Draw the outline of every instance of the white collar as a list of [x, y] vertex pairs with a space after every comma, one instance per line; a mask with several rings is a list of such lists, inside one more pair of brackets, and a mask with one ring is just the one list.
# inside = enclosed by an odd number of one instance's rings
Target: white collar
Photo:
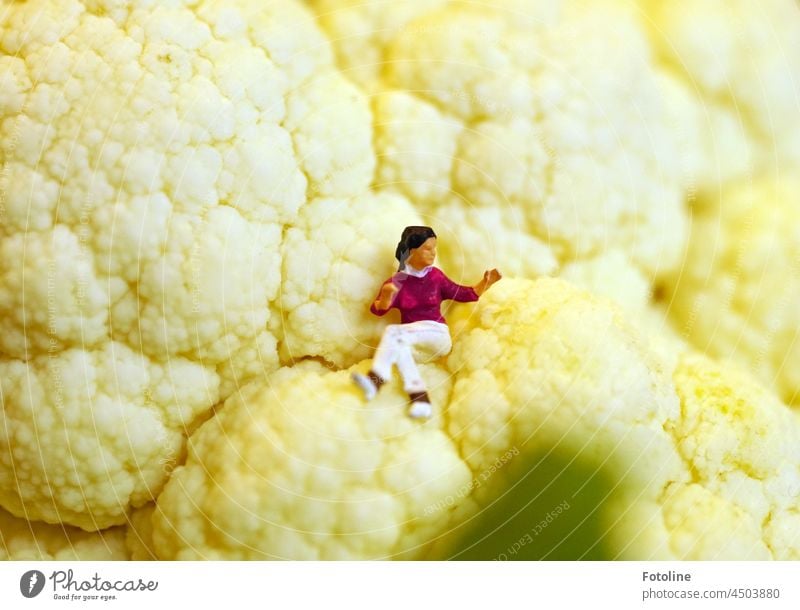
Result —
[[417, 277], [423, 277], [427, 275], [433, 267], [432, 265], [419, 270], [406, 263], [404, 267], [400, 272]]

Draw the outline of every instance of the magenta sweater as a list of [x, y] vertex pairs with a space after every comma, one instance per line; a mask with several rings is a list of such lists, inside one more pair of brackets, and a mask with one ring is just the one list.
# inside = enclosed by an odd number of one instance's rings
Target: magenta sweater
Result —
[[459, 285], [450, 280], [440, 269], [434, 267], [423, 277], [418, 277], [400, 272], [396, 273], [382, 284], [381, 288], [391, 282], [400, 288], [389, 308], [382, 310], [377, 308], [374, 302], [378, 297], [373, 300], [370, 311], [377, 316], [383, 316], [389, 309], [396, 308], [401, 312], [401, 320], [403, 324], [426, 320], [446, 323], [440, 311], [440, 305], [443, 300], [454, 300], [458, 302], [468, 302], [477, 301], [479, 297], [473, 288]]

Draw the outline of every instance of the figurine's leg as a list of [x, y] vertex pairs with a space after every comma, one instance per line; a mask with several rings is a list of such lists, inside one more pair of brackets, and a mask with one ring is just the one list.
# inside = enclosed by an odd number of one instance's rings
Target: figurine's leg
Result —
[[408, 393], [410, 402], [409, 415], [414, 418], [429, 418], [432, 414], [432, 405], [425, 386], [416, 363], [413, 358], [410, 347], [407, 343], [399, 353], [399, 357], [397, 365], [404, 382], [404, 389]]
[[409, 395], [411, 406], [409, 413], [412, 417], [426, 418], [431, 416], [432, 408], [425, 384], [420, 374], [412, 350], [426, 355], [426, 360], [448, 353], [451, 347], [451, 342], [449, 331], [445, 325], [432, 322], [425, 321], [406, 325], [400, 339], [401, 344], [398, 354], [397, 367], [403, 379], [405, 390]]
[[402, 344], [398, 350], [398, 357], [397, 364], [398, 370], [403, 380], [404, 389], [408, 394], [415, 393], [426, 392], [426, 387], [419, 372], [418, 366], [413, 358], [410, 346], [407, 344]]
[[374, 357], [371, 371], [385, 381], [391, 380], [392, 366], [397, 363], [398, 357], [402, 344], [403, 324], [394, 324], [386, 327]]
[[399, 330], [402, 325], [388, 325], [385, 330], [376, 352], [371, 370], [365, 375], [356, 372], [352, 374], [352, 379], [363, 391], [367, 400], [373, 399], [382, 385], [391, 378], [392, 366], [396, 363], [399, 346]]
[[445, 356], [451, 351], [452, 342], [448, 327], [444, 324], [431, 321], [424, 321], [411, 324], [405, 341], [412, 346], [412, 355], [416, 362], [429, 362]]

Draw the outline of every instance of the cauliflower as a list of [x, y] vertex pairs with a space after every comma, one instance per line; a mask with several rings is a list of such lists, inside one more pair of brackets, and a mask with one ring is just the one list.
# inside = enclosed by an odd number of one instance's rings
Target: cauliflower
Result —
[[[382, 79], [387, 61], [385, 54], [386, 48], [397, 36], [411, 36], [426, 37], [438, 35], [438, 31], [415, 23], [418, 17], [447, 5], [467, 3], [447, 0], [305, 0], [314, 10], [321, 25], [330, 34], [338, 60], [346, 75], [371, 93], [383, 90]], [[503, 12], [509, 19], [530, 24], [553, 21], [560, 10], [560, 1], [548, 0], [489, 0], [480, 4]]]
[[635, 312], [641, 312], [646, 309], [650, 301], [651, 293], [650, 283], [638, 267], [619, 250], [610, 249], [595, 258], [572, 262], [564, 266], [559, 274], [561, 278], [581, 287], [598, 296], [604, 296], [611, 299]]
[[460, 199], [452, 199], [428, 214], [429, 221], [436, 226], [439, 237], [437, 248], [448, 272], [454, 277], [464, 278], [464, 283], [472, 283], [483, 274], [487, 266], [487, 258], [493, 261], [502, 261], [502, 273], [517, 277], [536, 277], [555, 273], [558, 268], [558, 262], [552, 250], [541, 240], [527, 233], [524, 222], [514, 208], [466, 207]]
[[0, 508], [0, 560], [31, 561], [56, 560], [60, 561], [83, 560], [101, 561], [124, 560], [131, 558], [126, 546], [126, 529], [121, 526], [102, 531], [89, 533], [73, 527], [58, 525], [53, 525], [17, 518]]
[[[261, 3], [256, 0], [64, 0], [0, 1], [0, 476], [0, 538], [3, 557], [18, 559], [395, 559], [499, 557], [542, 517], [518, 507], [548, 511], [547, 531], [527, 548], [538, 558], [709, 559], [800, 558], [800, 417], [783, 403], [798, 403], [796, 335], [800, 320], [788, 310], [797, 296], [793, 177], [768, 170], [798, 167], [800, 146], [782, 133], [798, 126], [793, 59], [800, 55], [798, 9], [792, 3], [702, 0], [695, 9], [653, 0], [314, 0]], [[349, 375], [370, 370], [368, 358], [384, 325], [366, 307], [389, 273], [398, 229], [411, 223], [436, 226], [443, 268], [463, 284], [496, 264], [506, 277], [475, 304], [450, 306], [453, 349], [447, 358], [421, 367], [436, 411], [426, 422], [411, 420], [397, 380], [367, 404]], [[755, 171], [753, 184], [733, 181]]]
[[123, 523], [130, 508], [147, 503], [160, 491], [193, 425], [248, 378], [278, 368], [281, 330], [270, 315], [280, 295], [282, 236], [309, 200], [321, 196], [343, 199], [363, 195], [371, 181], [375, 162], [370, 111], [365, 96], [335, 70], [328, 42], [305, 10], [290, 0], [265, 4], [255, 0], [176, 2], [156, 6], [149, 2], [53, 0], [37, 2], [3, 2], [0, 10], [0, 257], [4, 262], [0, 274], [0, 504], [18, 516], [71, 524], [92, 530]]
[[781, 179], [764, 178], [753, 181], [747, 180], [731, 184], [715, 197], [709, 196], [700, 200], [694, 210], [691, 236], [682, 269], [666, 280], [663, 299], [678, 332], [688, 337], [696, 347], [718, 358], [735, 360], [777, 391], [785, 401], [796, 404], [800, 401], [800, 312], [797, 307], [800, 296], [800, 236], [797, 229], [800, 213], [797, 206], [800, 182], [787, 176]]
[[[445, 201], [448, 206], [442, 218], [459, 208], [468, 225], [480, 226], [482, 210], [500, 210], [514, 221], [492, 222], [495, 243], [536, 239], [535, 252], [549, 247], [559, 264], [600, 256], [610, 243], [623, 251], [648, 278], [663, 273], [677, 264], [686, 226], [682, 200], [686, 177], [675, 159], [678, 142], [672, 133], [672, 116], [661, 98], [661, 75], [652, 66], [645, 36], [636, 20], [614, 9], [579, 11], [551, 2], [530, 3], [498, 1], [480, 4], [453, 1], [424, 7], [415, 2], [382, 2], [375, 0], [335, 8], [326, 1], [311, 2], [335, 42], [341, 67], [363, 77], [374, 94], [377, 163], [375, 188], [400, 192], [435, 209]], [[519, 267], [519, 251], [497, 245], [486, 252], [499, 268]], [[541, 264], [521, 271], [532, 278], [543, 268]], [[443, 253], [448, 268], [461, 262]], [[369, 57], [355, 50], [363, 45], [371, 48]], [[387, 26], [388, 14], [397, 15], [392, 27]], [[619, 44], [607, 43], [612, 35]], [[451, 191], [458, 197], [442, 197]]]
[[[632, 559], [667, 558], [667, 531], [658, 530], [661, 495], [670, 482], [687, 481], [689, 474], [664, 426], [680, 416], [680, 405], [671, 380], [670, 364], [650, 349], [643, 336], [623, 319], [621, 311], [562, 281], [545, 279], [533, 283], [504, 280], [485, 296], [477, 310], [455, 320], [459, 338], [448, 361], [448, 368], [454, 372], [455, 382], [447, 414], [449, 432], [476, 477], [512, 447], [522, 452], [544, 454], [555, 446], [570, 447], [569, 452], [596, 469], [609, 469], [615, 479], [604, 517], [604, 534], [614, 541], [614, 555]], [[497, 494], [496, 487], [478, 488], [478, 505], [487, 505]], [[579, 492], [582, 481], [571, 481], [570, 494]], [[639, 527], [652, 520], [656, 526]]]
[[281, 347], [287, 362], [307, 356], [319, 356], [338, 367], [347, 367], [365, 358], [375, 346], [373, 341], [385, 324], [369, 313], [368, 306], [381, 282], [395, 271], [391, 264], [393, 259], [398, 227], [421, 224], [419, 216], [408, 201], [395, 195], [380, 194], [361, 197], [351, 200], [317, 199], [304, 208], [295, 224], [287, 230], [283, 244], [283, 281], [280, 298], [277, 302], [283, 335]]
[[[514, 495], [541, 493], [550, 480], [535, 479], [538, 466], [526, 459], [558, 450], [586, 464], [585, 477], [561, 481], [561, 489], [577, 506], [584, 487], [601, 474], [609, 481], [601, 506], [592, 505], [584, 510], [599, 513], [600, 532], [614, 559], [790, 558], [800, 551], [796, 498], [800, 487], [800, 420], [766, 389], [736, 369], [685, 351], [675, 360], [663, 359], [610, 301], [599, 299], [560, 280], [502, 280], [475, 305], [453, 311], [454, 349], [443, 365], [426, 365], [423, 371], [440, 412], [424, 425], [405, 418], [405, 398], [396, 382], [386, 386], [374, 402], [364, 404], [347, 371], [331, 371], [311, 360], [280, 370], [264, 382], [253, 381], [190, 437], [187, 463], [177, 468], [154, 507], [142, 511], [133, 526], [133, 552], [165, 559], [332, 558], [423, 558], [459, 556], [460, 534], [488, 511], [513, 475], [534, 473], [533, 481], [514, 484]], [[570, 536], [565, 520], [549, 532], [558, 540]], [[368, 361], [355, 368], [367, 371]]]
[[[278, 371], [265, 383], [252, 383], [228, 400], [222, 410], [191, 437], [186, 465], [176, 470], [160, 497], [152, 518], [153, 546], [161, 559], [347, 559], [416, 557], [446, 524], [448, 515], [431, 509], [469, 481], [469, 471], [459, 458], [454, 445], [433, 420], [420, 427], [405, 415], [405, 396], [399, 389], [382, 393], [378, 401], [366, 405], [345, 371], [331, 372], [310, 361]], [[446, 372], [431, 366], [424, 371], [437, 382], [431, 385], [433, 399], [444, 403], [451, 387]]]
[[384, 68], [384, 48], [398, 33], [406, 30], [415, 17], [430, 10], [446, 4], [449, 0], [372, 0], [368, 2], [361, 0], [306, 0], [306, 4], [313, 8], [321, 25], [336, 42], [334, 46], [339, 62], [347, 76], [369, 91], [380, 89], [380, 75]]
[[[679, 76], [701, 105], [707, 119], [702, 124], [712, 157], [722, 168], [732, 159], [740, 174], [747, 170], [768, 170], [783, 166], [794, 169], [800, 166], [800, 142], [794, 137], [785, 137], [800, 130], [798, 99], [800, 75], [800, 8], [795, 0], [771, 0], [767, 2], [752, 0], [699, 0], [692, 3], [690, 9], [680, 0], [632, 0], [642, 6], [644, 18], [661, 61], [670, 71]], [[736, 136], [736, 146], [729, 148], [732, 125], [746, 137]], [[728, 116], [719, 121], [713, 117]]]
[[152, 517], [155, 507], [155, 503], [150, 503], [133, 511], [130, 515], [125, 540], [127, 549], [132, 560], [137, 561], [147, 561], [157, 559], [153, 546]]
[[93, 531], [125, 522], [124, 509], [128, 504], [139, 505], [151, 500], [181, 457], [187, 429], [218, 397], [218, 377], [200, 365], [176, 356], [164, 364], [155, 363], [120, 342], [110, 342], [94, 350], [73, 348], [52, 356], [47, 354], [24, 361], [10, 359], [0, 362], [0, 394], [3, 400], [0, 422], [0, 486], [4, 506], [14, 514], [27, 514], [52, 523], [65, 522]]
[[[460, 326], [460, 338], [447, 362], [456, 377], [447, 413], [450, 433], [474, 473], [488, 472], [510, 446], [541, 457], [520, 469], [524, 475], [509, 493], [533, 500], [553, 481], [536, 481], [542, 461], [553, 451], [567, 447], [569, 458], [590, 464], [584, 477], [569, 481], [568, 500], [578, 505], [583, 487], [599, 475], [613, 481], [603, 488], [602, 505], [585, 505], [588, 513], [603, 512], [603, 538], [610, 558], [647, 559], [791, 559], [800, 551], [799, 509], [800, 479], [800, 418], [742, 370], [685, 350], [674, 362], [651, 351], [638, 332], [619, 317], [619, 312], [557, 281], [541, 280], [533, 286], [504, 280]], [[506, 491], [503, 486], [478, 489], [480, 505], [487, 506]], [[568, 540], [571, 526], [554, 522], [556, 541]], [[504, 512], [486, 528], [499, 527], [515, 513]], [[445, 557], [461, 549], [458, 544], [442, 550]], [[481, 539], [473, 533], [461, 546]], [[526, 503], [517, 499], [514, 511]], [[487, 557], [472, 549], [473, 557]]]
[[671, 422], [668, 428], [682, 457], [692, 472], [692, 484], [671, 495], [665, 507], [665, 520], [671, 531], [671, 544], [677, 555], [690, 559], [798, 559], [800, 551], [800, 417], [783, 404], [767, 389], [737, 367], [720, 365], [703, 356], [687, 354], [681, 360], [674, 374], [675, 386], [681, 401], [681, 417]]

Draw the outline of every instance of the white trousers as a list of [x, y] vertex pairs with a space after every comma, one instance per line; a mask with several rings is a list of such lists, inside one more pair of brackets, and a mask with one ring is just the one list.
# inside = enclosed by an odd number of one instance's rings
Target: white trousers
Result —
[[391, 379], [393, 364], [397, 366], [403, 381], [405, 392], [425, 392], [426, 388], [415, 361], [427, 362], [448, 354], [452, 347], [448, 325], [433, 321], [421, 321], [405, 324], [387, 325], [373, 360], [372, 370], [386, 381]]

